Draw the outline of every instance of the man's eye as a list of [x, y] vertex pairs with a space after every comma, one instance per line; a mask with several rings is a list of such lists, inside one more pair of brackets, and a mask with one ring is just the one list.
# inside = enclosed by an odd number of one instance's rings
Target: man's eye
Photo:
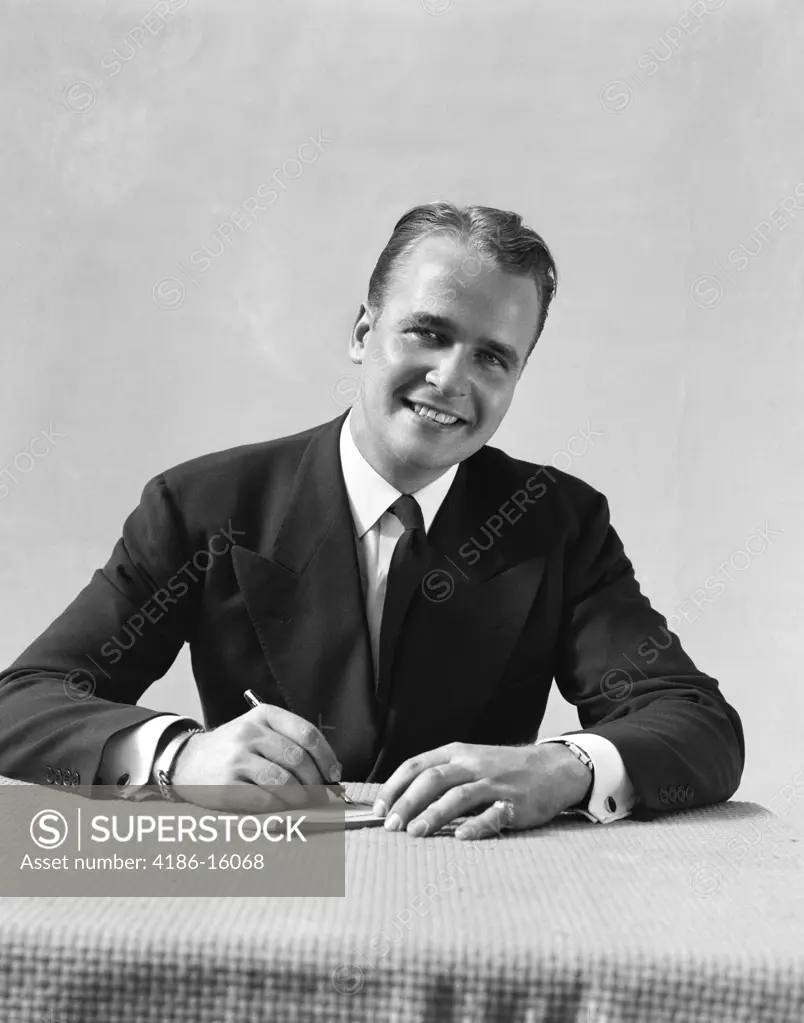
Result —
[[496, 364], [504, 367], [505, 364], [503, 362], [499, 357], [492, 353], [488, 352], [481, 353], [483, 358], [491, 359]]
[[422, 337], [428, 340], [439, 341], [441, 337], [436, 332], [418, 328], [414, 328], [412, 332], [417, 336]]

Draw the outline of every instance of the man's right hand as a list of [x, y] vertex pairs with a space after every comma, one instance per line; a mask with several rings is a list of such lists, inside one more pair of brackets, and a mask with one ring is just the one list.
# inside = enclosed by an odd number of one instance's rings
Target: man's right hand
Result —
[[[208, 732], [195, 734], [184, 744], [175, 761], [172, 782], [178, 799], [211, 809], [231, 809], [263, 813], [310, 804], [310, 794], [302, 786], [324, 786], [340, 780], [341, 768], [332, 749], [320, 731], [308, 721], [285, 709], [269, 704], [263, 704]], [[278, 787], [283, 788], [279, 799]]]

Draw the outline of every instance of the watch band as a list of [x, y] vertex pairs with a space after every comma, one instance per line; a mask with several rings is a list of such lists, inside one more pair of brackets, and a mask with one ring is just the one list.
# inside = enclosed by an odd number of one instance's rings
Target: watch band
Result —
[[183, 731], [170, 740], [163, 752], [157, 758], [154, 765], [154, 773], [160, 793], [166, 801], [180, 802], [172, 785], [172, 777], [175, 766], [175, 762], [179, 753], [191, 736], [197, 733], [207, 731], [203, 728], [198, 727]]
[[578, 809], [587, 810], [593, 789], [595, 780], [594, 763], [589, 754], [579, 746], [570, 740], [562, 738], [557, 740], [567, 747], [591, 772], [591, 781], [587, 795], [584, 799], [569, 809]]

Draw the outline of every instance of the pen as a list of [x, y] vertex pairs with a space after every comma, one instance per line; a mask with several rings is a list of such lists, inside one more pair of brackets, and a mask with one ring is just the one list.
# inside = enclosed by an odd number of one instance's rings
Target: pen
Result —
[[[244, 691], [244, 698], [251, 707], [257, 707], [265, 702], [258, 697], [251, 688]], [[347, 804], [354, 805], [354, 801], [350, 799], [345, 790], [340, 784], [332, 783], [326, 787], [333, 789]]]

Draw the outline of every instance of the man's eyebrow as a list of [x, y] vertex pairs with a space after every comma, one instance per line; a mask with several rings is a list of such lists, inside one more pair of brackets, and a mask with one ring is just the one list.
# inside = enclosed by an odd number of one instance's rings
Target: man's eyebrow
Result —
[[[401, 329], [409, 329], [413, 327], [419, 327], [425, 329], [441, 329], [454, 333], [458, 332], [458, 326], [451, 318], [423, 311], [416, 311], [403, 317], [400, 321], [399, 325]], [[520, 359], [516, 349], [512, 346], [492, 338], [481, 338], [479, 343], [505, 358], [515, 368], [519, 367]]]

